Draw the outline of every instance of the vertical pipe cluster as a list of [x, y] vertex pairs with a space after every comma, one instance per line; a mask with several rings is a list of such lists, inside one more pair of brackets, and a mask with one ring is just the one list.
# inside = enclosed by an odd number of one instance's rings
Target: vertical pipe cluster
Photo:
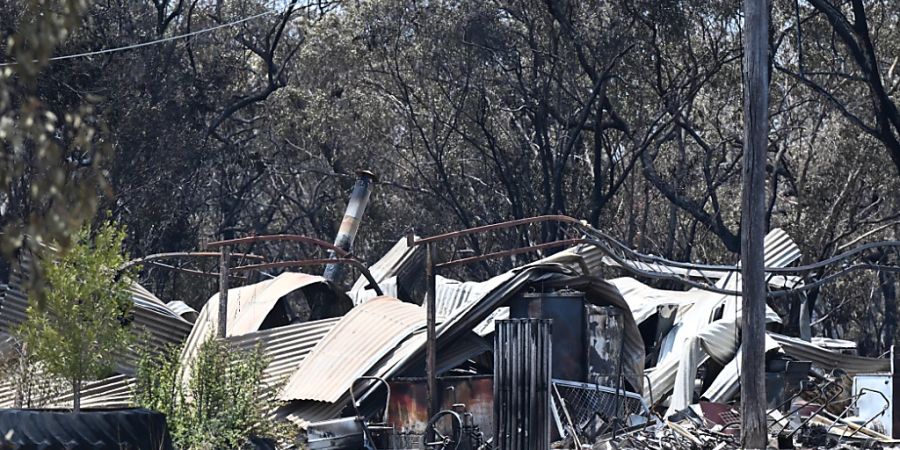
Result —
[[[362, 217], [368, 204], [373, 185], [377, 178], [371, 171], [361, 170], [356, 172], [358, 177], [351, 194], [342, 222], [333, 245], [349, 252], [352, 251], [352, 246], [358, 231]], [[325, 269], [323, 277], [335, 283], [342, 281], [344, 274], [344, 266], [337, 264], [328, 264]], [[329, 258], [333, 258], [336, 256], [330, 253]]]
[[494, 412], [495, 446], [500, 450], [548, 450], [550, 443], [550, 403], [552, 346], [551, 319], [511, 319], [496, 322], [494, 361], [494, 393], [495, 405]]

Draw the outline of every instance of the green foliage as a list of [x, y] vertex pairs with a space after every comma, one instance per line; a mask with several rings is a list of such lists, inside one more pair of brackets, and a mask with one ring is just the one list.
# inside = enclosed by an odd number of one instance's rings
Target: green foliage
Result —
[[71, 387], [67, 381], [47, 373], [42, 370], [40, 362], [35, 360], [35, 356], [27, 352], [20, 342], [15, 342], [12, 347], [12, 353], [10, 357], [0, 362], [0, 379], [7, 380], [15, 391], [14, 406], [25, 408], [40, 408], [51, 404], [54, 399], [64, 395], [70, 391]]
[[80, 102], [65, 109], [55, 108], [44, 101], [45, 94], [38, 89], [39, 74], [47, 68], [49, 59], [81, 23], [81, 18], [91, 3], [84, 0], [65, 0], [61, 1], [31, 0], [10, 11], [2, 12], [18, 19], [16, 33], [5, 40], [7, 55], [14, 64], [0, 67], [0, 153], [0, 203], [4, 212], [0, 215], [0, 248], [7, 257], [26, 244], [34, 251], [41, 243], [53, 242], [66, 248], [83, 223], [93, 216], [98, 204], [97, 190], [105, 186], [105, 178], [99, 166], [112, 155], [112, 147], [98, 138], [99, 122], [94, 115], [93, 105], [98, 99], [91, 95], [82, 96]]
[[27, 311], [28, 317], [18, 331], [28, 352], [39, 361], [47, 372], [68, 380], [75, 391], [75, 410], [79, 409], [79, 389], [83, 381], [99, 378], [110, 371], [131, 340], [131, 335], [124, 324], [131, 306], [128, 272], [118, 270], [128, 259], [122, 252], [122, 243], [126, 233], [111, 222], [105, 222], [92, 237], [87, 227], [77, 234], [77, 243], [68, 251], [60, 255], [49, 252], [44, 261], [47, 286], [41, 305], [37, 300], [37, 295], [33, 295]]
[[259, 349], [251, 352], [235, 351], [218, 340], [210, 339], [201, 345], [198, 355], [190, 364], [190, 381], [184, 382], [184, 367], [180, 360], [180, 349], [174, 346], [156, 354], [148, 352], [141, 355], [136, 374], [135, 405], [159, 411], [166, 415], [170, 431], [177, 447], [187, 449], [232, 449], [246, 447], [249, 437], [262, 437], [283, 440], [289, 437], [289, 426], [270, 420], [266, 415], [274, 409], [273, 395], [278, 386], [265, 386], [262, 373], [269, 362]]

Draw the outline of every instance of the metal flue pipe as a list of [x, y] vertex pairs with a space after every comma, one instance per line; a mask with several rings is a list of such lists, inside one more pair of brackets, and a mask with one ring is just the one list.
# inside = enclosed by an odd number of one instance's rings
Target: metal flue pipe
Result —
[[[367, 170], [360, 170], [356, 172], [358, 176], [350, 197], [340, 228], [334, 242], [334, 245], [348, 252], [352, 251], [352, 246], [358, 231], [361, 220], [369, 200], [373, 185], [378, 179], [375, 174]], [[338, 264], [328, 264], [325, 269], [323, 277], [332, 282], [340, 283], [344, 276], [345, 266]], [[329, 258], [334, 258], [333, 252], [329, 252]]]

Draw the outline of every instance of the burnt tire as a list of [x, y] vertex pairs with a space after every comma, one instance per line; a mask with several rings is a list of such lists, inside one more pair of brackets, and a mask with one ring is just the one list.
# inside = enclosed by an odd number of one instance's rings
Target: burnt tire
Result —
[[144, 409], [134, 408], [130, 409], [98, 410], [83, 410], [78, 413], [59, 410], [12, 409], [0, 410], [0, 448], [5, 449], [38, 450], [52, 449], [169, 450], [173, 449], [164, 414]]

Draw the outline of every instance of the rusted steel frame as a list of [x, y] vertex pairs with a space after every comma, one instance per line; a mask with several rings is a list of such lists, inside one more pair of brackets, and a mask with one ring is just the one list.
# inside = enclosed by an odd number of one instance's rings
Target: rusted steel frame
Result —
[[[162, 259], [201, 258], [211, 257], [220, 258], [220, 252], [202, 252], [170, 252], [153, 254], [138, 258], [133, 259], [123, 264], [120, 269], [121, 270], [135, 265]], [[232, 256], [249, 259], [261, 260], [264, 261], [265, 257], [258, 255], [247, 253], [232, 253]]]
[[459, 265], [463, 265], [479, 261], [532, 252], [550, 248], [575, 245], [589, 242], [584, 239], [577, 238], [547, 242], [526, 247], [521, 247], [513, 249], [494, 252], [440, 263], [435, 265], [435, 268], [444, 268]]
[[[221, 276], [219, 272], [207, 272], [199, 270], [183, 268], [163, 263], [156, 261], [146, 261], [146, 264], [162, 268], [169, 270], [179, 271], [194, 275], [213, 277], [217, 278]], [[246, 279], [243, 277], [233, 275], [229, 275], [230, 278], [235, 279]]]
[[230, 268], [233, 272], [269, 269], [278, 268], [293, 267], [318, 266], [332, 264], [346, 264], [351, 265], [360, 270], [362, 274], [370, 283], [377, 295], [384, 295], [379, 285], [365, 265], [356, 259], [348, 258], [328, 258], [324, 259], [296, 260], [274, 262], [246, 265]]
[[447, 233], [425, 238], [415, 239], [409, 234], [407, 238], [407, 242], [409, 246], [420, 245], [453, 239], [460, 237], [492, 231], [517, 227], [517, 226], [556, 221], [557, 222], [568, 224], [581, 224], [580, 220], [564, 215], [545, 215], [503, 222], [466, 229]]
[[206, 245], [207, 248], [217, 248], [223, 246], [233, 246], [261, 242], [283, 241], [300, 242], [333, 251], [335, 255], [341, 258], [349, 257], [350, 253], [330, 243], [311, 237], [301, 235], [283, 234], [277, 235], [270, 235], [252, 236], [227, 240], [211, 242]]

